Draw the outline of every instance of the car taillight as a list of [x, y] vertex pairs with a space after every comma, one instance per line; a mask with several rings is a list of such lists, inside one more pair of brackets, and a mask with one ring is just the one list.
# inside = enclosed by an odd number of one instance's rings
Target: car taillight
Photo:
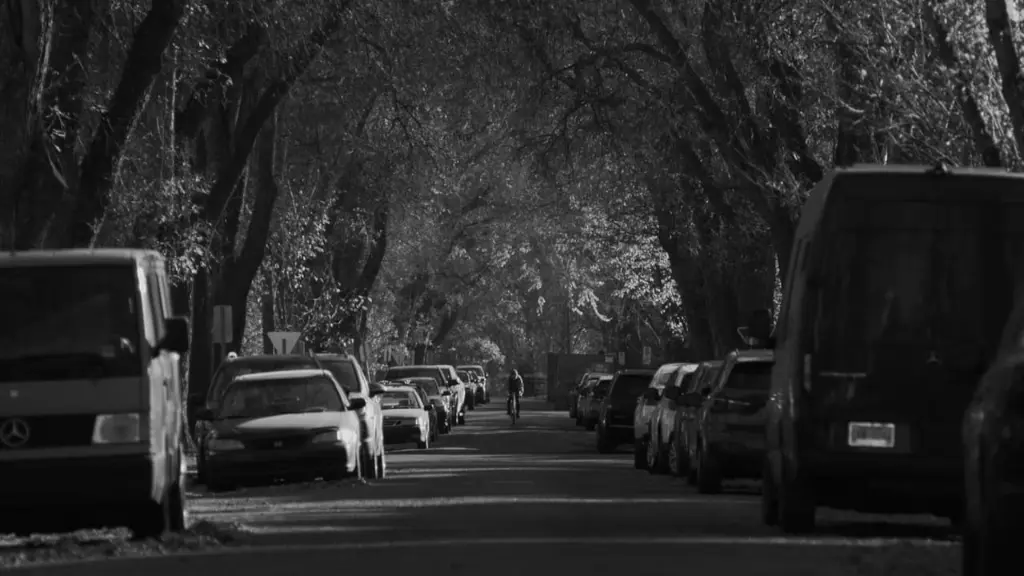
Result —
[[803, 388], [810, 393], [812, 385], [812, 355], [808, 353], [804, 355], [803, 372]]

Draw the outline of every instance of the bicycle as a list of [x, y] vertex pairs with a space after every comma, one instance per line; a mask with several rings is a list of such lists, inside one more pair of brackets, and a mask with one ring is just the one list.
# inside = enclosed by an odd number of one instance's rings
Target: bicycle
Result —
[[509, 412], [512, 424], [514, 425], [519, 417], [520, 407], [520, 403], [518, 394], [514, 394], [509, 396], [508, 402], [509, 406]]

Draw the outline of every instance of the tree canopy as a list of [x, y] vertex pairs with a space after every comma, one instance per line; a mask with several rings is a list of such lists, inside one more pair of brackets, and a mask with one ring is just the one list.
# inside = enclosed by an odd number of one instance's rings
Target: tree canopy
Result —
[[209, 379], [213, 305], [232, 305], [235, 350], [267, 351], [266, 330], [295, 330], [315, 349], [352, 348], [367, 365], [431, 356], [542, 369], [544, 352], [624, 351], [633, 359], [649, 346], [657, 359], [708, 359], [734, 347], [746, 313], [775, 306], [800, 206], [808, 190], [831, 168], [860, 162], [980, 165], [1018, 169], [1024, 147], [1024, 95], [1020, 91], [1020, 5], [1008, 1], [906, 0], [859, 3], [795, 0], [444, 0], [305, 0], [222, 2], [203, 0], [68, 2], [24, 0], [0, 3], [0, 241], [5, 249], [124, 246], [158, 249], [169, 258], [179, 308], [193, 315], [189, 378]]

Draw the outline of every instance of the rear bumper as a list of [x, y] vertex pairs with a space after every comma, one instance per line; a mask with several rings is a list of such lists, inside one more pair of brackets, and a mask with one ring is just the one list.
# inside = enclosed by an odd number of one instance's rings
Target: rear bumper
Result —
[[912, 457], [905, 454], [881, 454], [815, 452], [800, 457], [800, 469], [811, 484], [819, 502], [825, 505], [869, 511], [899, 513], [927, 512], [942, 513], [961, 504], [964, 493], [964, 473], [962, 460], [955, 458], [929, 457]]
[[43, 506], [60, 506], [103, 505], [127, 502], [140, 502], [152, 500], [154, 491], [154, 480], [157, 476], [156, 461], [153, 456], [146, 454], [135, 455], [11, 461], [0, 462], [0, 506], [30, 507]]
[[264, 478], [297, 474], [313, 474], [323, 472], [335, 472], [344, 467], [350, 472], [348, 453], [344, 446], [330, 446], [297, 450], [267, 451], [254, 451], [244, 450], [211, 454], [207, 458], [207, 477], [214, 481], [235, 481], [253, 478]]

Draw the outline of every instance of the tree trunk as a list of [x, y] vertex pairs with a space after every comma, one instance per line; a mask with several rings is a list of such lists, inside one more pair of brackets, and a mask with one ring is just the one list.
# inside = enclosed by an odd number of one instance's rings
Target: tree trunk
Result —
[[1000, 78], [1001, 91], [1008, 110], [1015, 142], [1017, 146], [1018, 154], [1024, 154], [1024, 78], [1022, 74], [1019, 56], [1014, 43], [1011, 25], [1005, 0], [985, 0], [986, 21], [990, 43], [996, 56]]

